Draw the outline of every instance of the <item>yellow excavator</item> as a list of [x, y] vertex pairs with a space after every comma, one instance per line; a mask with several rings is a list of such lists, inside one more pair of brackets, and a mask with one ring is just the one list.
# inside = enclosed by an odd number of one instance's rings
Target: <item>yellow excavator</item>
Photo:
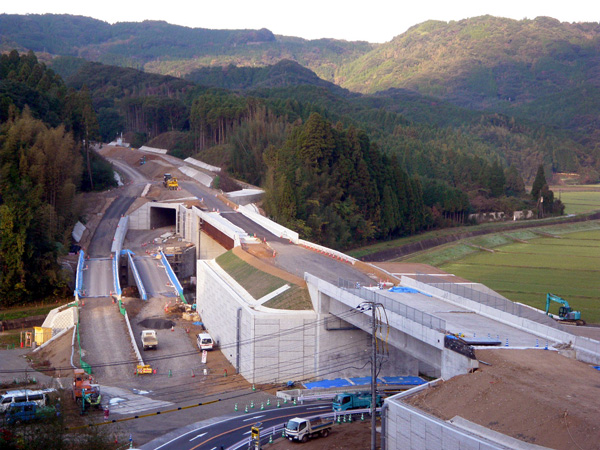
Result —
[[163, 185], [164, 187], [169, 189], [170, 190], [177, 190], [179, 186], [178, 183], [177, 178], [173, 177], [170, 173], [165, 173], [163, 179]]

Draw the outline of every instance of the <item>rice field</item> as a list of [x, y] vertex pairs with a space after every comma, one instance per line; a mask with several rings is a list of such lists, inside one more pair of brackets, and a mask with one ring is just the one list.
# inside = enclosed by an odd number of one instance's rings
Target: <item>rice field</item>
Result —
[[[583, 318], [589, 323], [600, 323], [600, 228], [569, 232], [569, 227], [560, 226], [544, 229], [552, 235], [530, 237], [525, 241], [507, 243], [496, 246], [492, 245], [494, 252], [475, 250], [439, 265], [441, 269], [472, 281], [484, 284], [507, 298], [541, 309], [545, 309], [546, 294], [550, 292], [567, 300], [573, 309], [581, 311]], [[554, 302], [551, 306], [551, 312], [557, 313], [558, 305]], [[487, 241], [491, 243], [499, 243], [497, 238], [488, 237]], [[476, 244], [485, 247], [485, 236], [482, 243]], [[584, 224], [598, 226], [597, 222]]]
[[557, 189], [561, 192], [558, 193], [555, 187], [555, 198], [559, 196], [561, 200], [565, 205], [565, 214], [577, 214], [600, 210], [600, 190], [592, 191], [564, 190]]

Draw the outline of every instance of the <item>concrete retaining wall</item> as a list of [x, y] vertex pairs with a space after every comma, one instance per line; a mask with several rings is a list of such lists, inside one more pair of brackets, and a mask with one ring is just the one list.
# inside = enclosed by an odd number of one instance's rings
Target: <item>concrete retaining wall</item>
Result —
[[213, 181], [213, 177], [205, 173], [189, 167], [181, 166], [183, 167], [179, 167], [180, 172], [189, 177], [195, 180], [208, 187], [210, 187]]
[[197, 276], [197, 309], [205, 325], [225, 356], [248, 381], [255, 383], [279, 383], [312, 377], [315, 371], [316, 330], [314, 326], [318, 315], [311, 311], [290, 311], [276, 310], [254, 305], [254, 299], [236, 283], [213, 261], [198, 261]]
[[589, 338], [574, 335], [564, 331], [527, 319], [516, 316], [500, 310], [437, 288], [408, 277], [402, 276], [402, 285], [412, 287], [470, 310], [477, 312], [483, 316], [490, 318], [522, 330], [529, 332], [547, 340], [565, 343], [570, 343], [575, 350], [577, 359], [592, 364], [600, 364], [600, 342]]
[[184, 158], [184, 162], [198, 167], [207, 170], [214, 172], [220, 172], [222, 168], [214, 166], [213, 166], [203, 162], [190, 157], [185, 159]]
[[[406, 450], [509, 450], [537, 450], [546, 448], [534, 444], [530, 444], [477, 425], [458, 417], [447, 422], [423, 412], [405, 403], [404, 399], [438, 384], [441, 380], [434, 381], [393, 396], [385, 400], [382, 431], [383, 432], [382, 449], [389, 450], [401, 449]], [[461, 425], [456, 427], [453, 422]]]
[[162, 149], [154, 148], [146, 146], [143, 146], [138, 149], [141, 151], [143, 151], [158, 154], [167, 154], [168, 149]]
[[400, 449], [407, 450], [443, 450], [447, 449], [460, 450], [507, 450], [510, 448], [493, 443], [483, 438], [461, 430], [437, 418], [424, 413], [403, 403], [401, 399], [409, 393], [413, 393], [420, 388], [415, 388], [385, 400], [386, 409], [385, 418], [385, 444], [384, 448], [388, 450]]

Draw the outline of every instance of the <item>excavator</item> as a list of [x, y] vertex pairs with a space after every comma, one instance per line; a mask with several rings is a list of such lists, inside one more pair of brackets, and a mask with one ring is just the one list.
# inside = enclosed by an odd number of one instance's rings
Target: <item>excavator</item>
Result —
[[[568, 302], [560, 297], [554, 294], [548, 293], [546, 300], [546, 315], [556, 320], [561, 321], [574, 323], [579, 326], [585, 325], [586, 323], [581, 317], [581, 311], [573, 311]], [[561, 304], [558, 315], [554, 315], [549, 312], [551, 302], [555, 302]]]

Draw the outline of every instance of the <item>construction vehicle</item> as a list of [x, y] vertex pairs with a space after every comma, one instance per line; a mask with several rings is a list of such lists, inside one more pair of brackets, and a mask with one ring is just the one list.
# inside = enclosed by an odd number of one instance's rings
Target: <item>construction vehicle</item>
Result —
[[85, 372], [83, 369], [74, 369], [73, 390], [73, 398], [82, 409], [82, 415], [87, 406], [99, 409], [101, 406], [101, 401], [100, 386], [94, 383], [93, 377]]
[[[366, 392], [357, 392], [355, 393], [344, 393], [336, 395], [333, 401], [333, 411], [342, 411], [359, 408], [371, 408], [371, 394]], [[382, 404], [382, 397], [378, 394], [376, 397], [376, 407], [380, 407]]]
[[141, 333], [141, 339], [143, 347], [143, 350], [157, 349], [158, 343], [157, 335], [155, 330], [143, 330]]
[[[577, 311], [573, 311], [568, 302], [560, 297], [554, 294], [548, 293], [546, 300], [546, 306], [545, 313], [550, 317], [556, 320], [561, 321], [574, 323], [579, 326], [587, 324], [581, 317], [581, 312]], [[561, 304], [558, 315], [554, 315], [549, 312], [551, 302], [555, 302]]]
[[165, 173], [163, 179], [163, 186], [171, 190], [177, 190], [179, 187], [178, 183], [177, 178], [173, 177], [170, 173]]
[[290, 419], [286, 425], [285, 430], [285, 436], [291, 441], [299, 441], [304, 443], [308, 441], [309, 438], [317, 437], [318, 436], [327, 437], [329, 434], [333, 425], [333, 421], [324, 422], [319, 418], [308, 419], [296, 417], [297, 418]]

